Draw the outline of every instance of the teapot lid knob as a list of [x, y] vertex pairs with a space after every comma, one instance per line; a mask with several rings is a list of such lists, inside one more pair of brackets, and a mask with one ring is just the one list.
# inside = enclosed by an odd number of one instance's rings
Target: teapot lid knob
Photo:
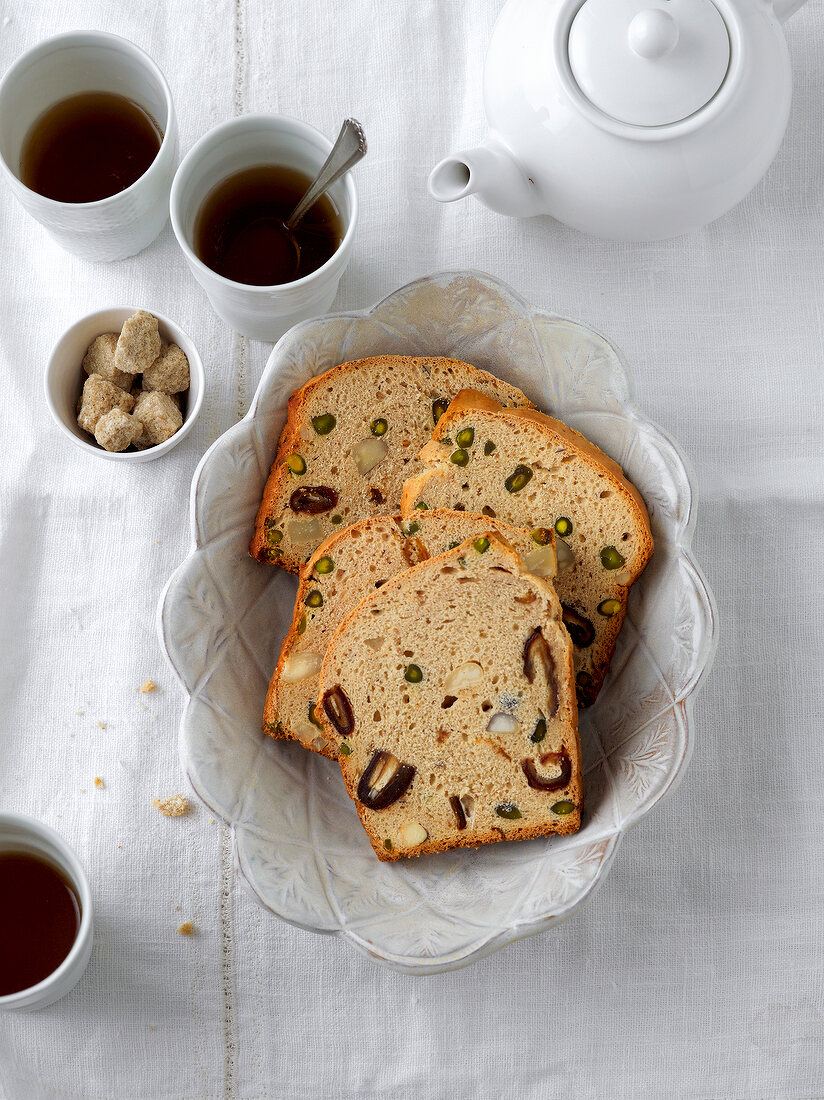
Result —
[[672, 52], [679, 40], [679, 27], [672, 15], [660, 9], [653, 8], [639, 12], [632, 20], [629, 27], [628, 39], [631, 49], [640, 56], [649, 59], [661, 58]]
[[715, 95], [726, 77], [730, 61], [730, 37], [724, 20], [713, 0], [585, 0], [571, 24], [568, 43], [569, 59], [573, 75], [582, 92], [601, 111], [617, 121], [644, 127], [665, 126], [685, 119], [705, 106]]

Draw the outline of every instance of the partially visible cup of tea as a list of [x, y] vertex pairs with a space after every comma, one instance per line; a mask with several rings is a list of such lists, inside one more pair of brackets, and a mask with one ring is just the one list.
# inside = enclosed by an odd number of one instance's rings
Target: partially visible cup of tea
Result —
[[116, 260], [135, 254], [156, 239], [168, 216], [168, 199], [177, 159], [177, 127], [170, 91], [162, 74], [153, 61], [133, 43], [110, 33], [88, 31], [63, 34], [40, 43], [14, 63], [0, 82], [0, 166], [20, 203], [66, 251], [90, 260]]
[[49, 1005], [70, 991], [84, 973], [91, 953], [93, 938], [93, 920], [91, 894], [84, 872], [73, 851], [53, 829], [33, 819], [15, 813], [0, 813], [0, 993], [0, 1010], [34, 1011]]
[[332, 148], [332, 142], [312, 126], [282, 115], [253, 115], [234, 119], [208, 132], [183, 159], [173, 182], [170, 202], [172, 227], [193, 275], [205, 291], [216, 313], [242, 335], [266, 341], [276, 341], [293, 323], [328, 312], [351, 254], [358, 212], [356, 191], [351, 172], [342, 177], [315, 203], [292, 235], [283, 224], [314, 178]]

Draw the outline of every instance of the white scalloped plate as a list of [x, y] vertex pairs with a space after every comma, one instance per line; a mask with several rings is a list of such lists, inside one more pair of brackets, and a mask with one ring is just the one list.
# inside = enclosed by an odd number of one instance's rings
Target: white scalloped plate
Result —
[[[570, 916], [604, 878], [624, 832], [648, 812], [681, 777], [690, 754], [691, 703], [716, 650], [716, 616], [711, 593], [689, 551], [694, 516], [689, 478], [678, 447], [636, 409], [622, 355], [603, 337], [585, 326], [532, 307], [502, 283], [479, 272], [436, 274], [405, 286], [368, 311], [332, 315], [299, 324], [282, 338], [272, 352], [248, 415], [210, 447], [194, 475], [191, 502], [194, 548], [167, 584], [157, 611], [160, 643], [189, 697], [180, 728], [181, 757], [196, 794], [233, 829], [239, 873], [259, 902], [280, 917], [308, 930], [337, 934], [370, 956], [397, 969], [420, 973], [454, 969]], [[344, 789], [338, 766], [292, 743], [270, 740], [259, 729], [267, 682], [291, 614], [296, 580], [280, 570], [254, 562], [247, 549], [259, 500], [284, 420], [288, 395], [308, 378], [340, 362], [383, 353], [452, 356], [472, 362], [521, 387], [539, 406], [585, 433], [620, 463], [644, 496], [652, 518], [656, 554], [633, 592], [610, 675], [596, 705], [580, 714], [585, 777], [585, 809], [582, 829], [576, 836], [507, 843], [388, 864], [377, 862]]]

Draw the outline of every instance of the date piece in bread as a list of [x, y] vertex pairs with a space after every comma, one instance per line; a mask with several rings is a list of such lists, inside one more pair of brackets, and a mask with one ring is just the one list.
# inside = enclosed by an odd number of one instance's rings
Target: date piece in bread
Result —
[[287, 418], [258, 512], [250, 552], [257, 560], [278, 564], [296, 574], [318, 546], [334, 530], [372, 515], [398, 513], [403, 482], [421, 469], [417, 456], [449, 402], [462, 388], [471, 387], [505, 405], [531, 406], [522, 391], [460, 360], [432, 357], [381, 356], [341, 364], [313, 378], [290, 397]]
[[278, 662], [270, 682], [265, 705], [263, 728], [270, 736], [297, 739], [309, 750], [337, 759], [337, 744], [326, 737], [316, 710], [318, 675], [327, 646], [340, 622], [358, 603], [379, 588], [390, 577], [429, 557], [445, 552], [466, 539], [482, 538], [489, 529], [501, 533], [522, 557], [529, 570], [551, 580], [556, 571], [555, 542], [551, 529], [527, 532], [483, 515], [439, 510], [419, 510], [402, 524], [399, 516], [375, 516], [338, 531], [325, 540], [302, 569], [291, 628], [283, 641]]
[[[579, 433], [536, 410], [506, 409], [479, 392], [464, 391], [454, 399], [419, 456], [427, 469], [405, 483], [401, 512], [410, 516], [422, 503], [431, 508], [460, 508], [486, 512], [519, 527], [552, 527], [557, 535], [558, 573], [554, 584], [563, 608], [563, 617], [573, 641], [578, 702], [582, 706], [593, 704], [606, 675], [625, 614], [630, 586], [642, 572], [653, 550], [649, 518], [642, 498], [618, 465]], [[456, 453], [456, 440], [471, 438], [473, 442]]]
[[344, 619], [330, 644], [321, 670], [318, 706], [328, 736], [337, 742], [345, 784], [379, 860], [387, 860], [504, 840], [575, 832], [580, 826], [582, 785], [571, 645], [551, 583], [527, 572], [519, 555], [492, 530], [480, 541], [471, 539], [388, 580]]

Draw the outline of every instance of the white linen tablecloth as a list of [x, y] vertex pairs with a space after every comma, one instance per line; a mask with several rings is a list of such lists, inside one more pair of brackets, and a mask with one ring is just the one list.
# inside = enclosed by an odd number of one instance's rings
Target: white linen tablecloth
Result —
[[[177, 754], [177, 727], [183, 699], [158, 649], [153, 617], [159, 591], [188, 548], [188, 486], [202, 452], [246, 411], [270, 348], [239, 338], [218, 321], [188, 272], [169, 228], [142, 255], [100, 267], [63, 255], [4, 191], [0, 205], [0, 806], [30, 813], [55, 826], [77, 850], [90, 875], [97, 908], [96, 946], [85, 978], [71, 995], [35, 1016], [0, 1016], [0, 1094], [8, 1100], [169, 1100], [509, 1098], [824, 1098], [824, 709], [822, 705], [824, 514], [822, 341], [824, 337], [824, 10], [812, 2], [787, 25], [797, 87], [789, 134], [769, 174], [741, 206], [701, 233], [659, 244], [630, 245], [593, 240], [549, 220], [506, 221], [473, 202], [440, 207], [425, 194], [425, 176], [437, 158], [482, 136], [481, 74], [485, 49], [502, 0], [366, 0], [333, 5], [324, 0], [134, 0], [1, 0], [0, 69], [48, 34], [86, 26], [115, 31], [145, 47], [169, 77], [179, 114], [183, 153], [209, 128], [237, 113], [273, 110], [295, 115], [333, 135], [345, 114], [362, 119], [371, 151], [356, 173], [363, 212], [356, 249], [335, 305], [364, 308], [398, 285], [435, 269], [477, 267], [503, 278], [531, 301], [592, 324], [621, 345], [634, 369], [640, 404], [682, 444], [696, 471], [699, 507], [695, 549], [718, 599], [723, 634], [715, 668], [697, 704], [694, 760], [680, 788], [627, 837], [605, 885], [573, 920], [458, 972], [418, 979], [381, 969], [334, 938], [315, 936], [279, 922], [235, 887], [229, 834], [199, 803], [188, 817], [168, 821], [151, 808], [152, 798], [185, 789]], [[89, 459], [58, 433], [45, 408], [41, 378], [50, 347], [66, 326], [91, 309], [132, 302], [175, 318], [199, 345], [207, 373], [206, 403], [193, 433], [164, 460], [127, 468]], [[198, 930], [189, 940], [175, 930], [187, 918]], [[161, 688], [148, 696], [136, 690], [150, 676]]]

